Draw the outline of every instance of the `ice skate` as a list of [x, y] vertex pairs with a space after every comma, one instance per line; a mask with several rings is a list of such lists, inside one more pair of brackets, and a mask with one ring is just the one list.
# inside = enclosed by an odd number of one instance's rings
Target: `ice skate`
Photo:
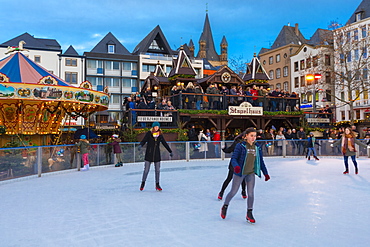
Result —
[[156, 183], [156, 190], [158, 191], [162, 191], [162, 189], [159, 184], [160, 183]]
[[314, 159], [318, 161], [320, 159], [318, 157], [314, 156]]
[[145, 182], [142, 182], [140, 187], [140, 191], [143, 191], [145, 184]]
[[355, 167], [355, 174], [358, 174], [358, 169], [359, 168]]
[[84, 165], [84, 166], [81, 170], [81, 171], [85, 171], [89, 170], [89, 164], [88, 164]]
[[223, 193], [221, 190], [218, 194], [218, 200], [222, 200], [223, 196], [224, 191]]
[[310, 160], [310, 156], [308, 156], [307, 159]]
[[342, 173], [344, 174], [348, 174], [349, 172], [350, 171], [346, 170]]
[[226, 217], [228, 207], [228, 205], [223, 205], [221, 209], [221, 218], [223, 219], [227, 218]]
[[247, 198], [246, 191], [244, 190], [242, 190], [241, 194], [243, 199], [246, 199]]
[[252, 213], [252, 209], [248, 209], [246, 217], [247, 222], [251, 223], [255, 223], [255, 220]]

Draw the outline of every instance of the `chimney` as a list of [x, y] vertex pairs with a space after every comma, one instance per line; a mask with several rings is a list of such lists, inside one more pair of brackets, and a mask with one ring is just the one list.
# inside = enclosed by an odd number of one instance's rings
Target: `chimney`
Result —
[[296, 35], [298, 36], [299, 34], [298, 23], [295, 23], [295, 25], [294, 30]]

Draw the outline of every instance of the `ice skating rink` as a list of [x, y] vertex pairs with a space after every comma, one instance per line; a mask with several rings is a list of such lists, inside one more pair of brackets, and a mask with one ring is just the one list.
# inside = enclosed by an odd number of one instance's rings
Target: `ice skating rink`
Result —
[[221, 201], [217, 201], [217, 195], [227, 174], [228, 161], [217, 160], [182, 162], [162, 162], [161, 179], [162, 192], [155, 192], [154, 172], [152, 167], [144, 191], [139, 191], [143, 164], [132, 164], [117, 168], [112, 166], [94, 168], [87, 172], [67, 172], [0, 184], [0, 247], [35, 246], [39, 247], [66, 246], [70, 247], [119, 246], [252, 246], [370, 246], [370, 159], [364, 158], [358, 159], [360, 174], [356, 176], [350, 160], [350, 175], [343, 175], [343, 159], [339, 158], [323, 158], [319, 161], [307, 161], [301, 158], [264, 158], [272, 179], [266, 183], [263, 179], [256, 180], [254, 212], [257, 224], [251, 225], [245, 221], [246, 201], [242, 199], [239, 192], [230, 203], [227, 218], [223, 220], [220, 216]]

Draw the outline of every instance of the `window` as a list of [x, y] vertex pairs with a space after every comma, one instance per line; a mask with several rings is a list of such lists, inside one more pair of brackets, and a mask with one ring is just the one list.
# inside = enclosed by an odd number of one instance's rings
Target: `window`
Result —
[[354, 32], [354, 40], [358, 40], [358, 30], [357, 28]]
[[313, 58], [312, 64], [313, 62], [312, 66], [313, 64], [313, 68], [314, 67], [318, 66], [318, 58], [319, 57], [315, 56]]
[[351, 33], [349, 30], [346, 34], [347, 38], [347, 42], [349, 43], [351, 39]]
[[283, 76], [286, 77], [289, 75], [288, 68], [288, 66], [285, 66], [283, 69]]
[[120, 68], [120, 63], [117, 61], [105, 61], [105, 69], [110, 70], [119, 70]]
[[115, 45], [108, 45], [108, 53], [115, 53]]
[[365, 60], [367, 57], [367, 47], [363, 47], [362, 50], [363, 54], [362, 55]]
[[357, 89], [355, 91], [355, 96], [354, 100], [359, 100], [360, 98], [360, 91], [361, 90]]
[[77, 72], [65, 72], [65, 81], [71, 84], [77, 84]]
[[341, 53], [340, 56], [340, 63], [344, 63], [344, 60], [345, 58], [343, 53]]
[[341, 92], [341, 100], [344, 101], [345, 101], [345, 96], [344, 92]]
[[136, 86], [136, 79], [135, 79], [126, 78], [122, 79], [122, 87], [132, 87]]
[[118, 78], [111, 78], [109, 77], [104, 79], [105, 85], [106, 86], [107, 86], [111, 88], [119, 88], [120, 86], [120, 79]]
[[296, 62], [294, 62], [294, 70], [295, 72], [298, 71], [299, 67], [298, 65], [298, 61]]
[[311, 58], [307, 58], [306, 61], [306, 68], [311, 68]]
[[361, 28], [362, 34], [362, 38], [363, 38], [367, 37], [367, 33], [366, 26], [365, 26]]
[[332, 99], [331, 90], [326, 90], [326, 100], [330, 102]]
[[360, 12], [358, 13], [356, 13], [356, 22], [360, 21], [362, 16], [361, 14], [363, 13]]
[[111, 97], [111, 102], [109, 103], [114, 104], [120, 104], [120, 95], [118, 95], [112, 94]]
[[325, 64], [326, 66], [330, 66], [331, 64], [330, 54], [325, 54]]
[[294, 84], [295, 88], [298, 88], [299, 86], [299, 79], [300, 78], [296, 77], [294, 79]]
[[356, 119], [360, 119], [360, 111], [358, 109], [356, 112]]
[[345, 111], [341, 111], [341, 120], [345, 120]]
[[353, 79], [358, 80], [360, 79], [360, 72], [358, 69], [355, 73], [355, 78]]
[[365, 68], [363, 70], [363, 79], [366, 80], [368, 79], [368, 70], [369, 69]]
[[93, 86], [103, 85], [103, 78], [101, 77], [86, 77], [86, 78], [92, 85]]
[[272, 70], [269, 71], [269, 76], [270, 80], [273, 80], [274, 78], [274, 71]]
[[155, 70], [156, 65], [155, 67], [155, 65], [143, 64], [142, 68], [142, 72], [154, 72]]
[[271, 57], [273, 56], [269, 57], [269, 64], [273, 64], [273, 57]]
[[77, 59], [72, 59], [66, 58], [65, 63], [66, 66], [71, 66], [76, 67], [77, 65]]
[[172, 69], [172, 67], [167, 65], [165, 71], [166, 74], [167, 72], [167, 76], [169, 74]]
[[300, 60], [300, 70], [304, 70], [305, 68], [305, 61], [304, 60]]
[[276, 77], [277, 79], [281, 77], [281, 69], [279, 68], [277, 69], [276, 70]]
[[279, 84], [276, 84], [276, 88], [279, 88], [280, 90], [281, 86], [281, 83], [277, 83]]
[[123, 62], [123, 70], [126, 71], [131, 71], [132, 70], [131, 65], [131, 63], [129, 62]]
[[280, 62], [280, 54], [277, 54], [276, 57], [276, 63]]
[[331, 73], [329, 72], [325, 72], [325, 82], [329, 84], [331, 83]]
[[359, 51], [360, 50], [356, 49], [354, 51], [354, 58], [355, 60], [359, 60]]
[[35, 55], [34, 57], [34, 61], [37, 63], [41, 63], [41, 56]]
[[286, 80], [283, 84], [283, 89], [286, 91], [288, 91], [289, 87], [288, 89], [288, 83]]
[[305, 76], [301, 76], [300, 78], [301, 84], [302, 87], [306, 86], [306, 83]]
[[367, 101], [368, 97], [368, 91], [366, 88], [363, 92], [363, 99], [366, 99]]
[[87, 68], [90, 69], [97, 69], [102, 68], [103, 62], [99, 60], [87, 60]]
[[351, 51], [348, 51], [347, 54], [347, 62], [351, 62], [352, 60], [351, 55]]

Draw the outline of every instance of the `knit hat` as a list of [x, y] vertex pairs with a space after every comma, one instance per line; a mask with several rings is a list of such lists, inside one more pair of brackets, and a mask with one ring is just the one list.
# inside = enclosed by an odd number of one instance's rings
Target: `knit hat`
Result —
[[155, 126], [159, 127], [160, 127], [160, 126], [159, 122], [153, 122], [152, 127], [157, 127]]
[[116, 134], [113, 134], [112, 136], [113, 138], [117, 138], [120, 137]]
[[315, 133], [311, 132], [308, 134], [314, 136], [314, 134]]
[[86, 139], [86, 135], [82, 135], [81, 134], [80, 139]]

